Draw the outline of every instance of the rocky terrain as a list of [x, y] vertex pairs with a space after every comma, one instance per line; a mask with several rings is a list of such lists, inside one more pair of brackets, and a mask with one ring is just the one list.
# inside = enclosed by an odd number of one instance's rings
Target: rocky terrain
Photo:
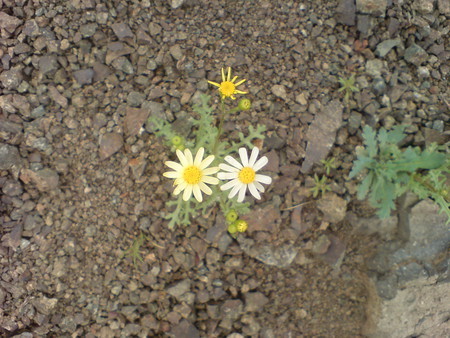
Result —
[[[351, 0], [321, 1], [113, 0], [0, 0], [0, 335], [6, 337], [372, 337], [450, 337], [449, 233], [445, 218], [431, 201], [419, 201], [412, 195], [403, 201], [404, 209], [381, 222], [367, 202], [356, 199], [357, 181], [348, 178], [364, 125], [389, 128], [399, 124], [406, 125], [406, 143], [421, 147], [450, 141], [450, 44], [450, 2], [446, 0]], [[232, 141], [257, 123], [267, 126], [266, 138], [256, 143], [270, 160], [264, 170], [274, 181], [260, 201], [252, 201], [248, 231], [235, 239], [227, 233], [224, 219], [216, 209], [186, 227], [166, 228], [167, 201], [172, 199], [172, 182], [163, 177], [164, 161], [175, 157], [146, 121], [151, 115], [162, 118], [187, 135], [193, 104], [203, 92], [212, 96], [211, 103], [217, 109], [217, 92], [206, 80], [220, 81], [220, 68], [229, 66], [246, 81], [242, 88], [252, 102], [252, 109], [229, 117], [225, 124], [225, 137]], [[319, 160], [334, 157], [336, 166], [329, 175], [330, 191], [313, 199], [314, 174], [326, 174]], [[345, 100], [338, 80], [353, 77], [358, 90]], [[141, 255], [142, 261], [132, 259], [130, 248]]]

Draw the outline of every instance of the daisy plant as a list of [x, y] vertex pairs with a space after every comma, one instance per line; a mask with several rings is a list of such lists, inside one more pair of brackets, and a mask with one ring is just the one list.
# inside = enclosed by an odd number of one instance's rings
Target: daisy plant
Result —
[[[192, 219], [200, 215], [211, 216], [218, 205], [228, 225], [228, 231], [234, 236], [248, 228], [248, 223], [239, 217], [249, 211], [249, 202], [244, 202], [247, 189], [254, 198], [259, 199], [265, 190], [262, 184], [270, 184], [272, 180], [269, 176], [258, 173], [268, 162], [267, 157], [263, 156], [258, 159], [259, 149], [252, 144], [255, 139], [264, 139], [265, 126], [249, 126], [247, 135], [241, 132], [238, 133], [238, 139], [231, 141], [223, 140], [223, 123], [230, 115], [251, 109], [251, 103], [249, 99], [243, 98], [234, 103], [237, 95], [244, 95], [248, 92], [236, 88], [244, 83], [245, 79], [239, 81], [237, 76], [232, 77], [231, 68], [221, 70], [222, 82], [207, 81], [218, 89], [220, 100], [219, 105], [220, 109], [216, 114], [209, 103], [210, 99], [209, 95], [200, 95], [198, 102], [192, 107], [197, 116], [189, 118], [185, 125], [190, 129], [189, 133], [183, 137], [173, 128], [170, 122], [160, 118], [150, 117], [146, 126], [147, 130], [164, 139], [166, 144], [174, 151], [178, 161], [167, 160], [164, 164], [173, 171], [164, 172], [163, 176], [173, 180], [173, 194], [177, 199], [166, 202], [167, 210], [172, 210], [164, 216], [170, 221], [168, 225], [170, 229], [177, 225], [189, 225]], [[233, 157], [233, 153], [239, 153], [240, 162]], [[251, 154], [248, 158], [247, 149], [251, 149]], [[230, 109], [229, 103], [234, 105]]]

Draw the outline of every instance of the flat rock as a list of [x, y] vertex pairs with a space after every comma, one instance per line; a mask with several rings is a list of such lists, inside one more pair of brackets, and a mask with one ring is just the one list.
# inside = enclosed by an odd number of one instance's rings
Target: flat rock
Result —
[[107, 158], [108, 158], [120, 150], [123, 145], [123, 138], [121, 134], [112, 132], [113, 133], [108, 133], [101, 136], [100, 139], [100, 147], [99, 152], [101, 161]]
[[0, 170], [8, 170], [15, 166], [19, 166], [21, 159], [19, 152], [17, 148], [13, 146], [5, 144], [0, 144]]
[[413, 64], [417, 66], [419, 66], [425, 62], [428, 58], [428, 54], [423, 48], [416, 44], [412, 44], [412, 45], [408, 47], [405, 51], [404, 55], [404, 59], [408, 62]]
[[5, 88], [11, 90], [15, 90], [19, 86], [23, 79], [22, 70], [16, 67], [14, 68], [6, 71], [2, 71], [0, 75], [0, 81]]
[[22, 20], [19, 19], [13, 16], [11, 16], [2, 11], [1, 13], [0, 11], [0, 29], [3, 30], [7, 31], [9, 33], [14, 33], [18, 26], [22, 24]]
[[25, 169], [21, 171], [20, 179], [26, 184], [31, 182], [36, 185], [37, 189], [42, 192], [49, 192], [54, 190], [58, 187], [59, 183], [59, 176], [56, 171], [49, 168], [46, 168], [35, 171], [29, 169]]
[[263, 310], [264, 306], [268, 304], [269, 300], [265, 295], [260, 292], [249, 292], [244, 295], [245, 300], [245, 304], [244, 311], [247, 312], [259, 312]]
[[191, 285], [191, 280], [189, 279], [185, 279], [181, 281], [180, 281], [169, 287], [166, 290], [168, 294], [178, 299], [179, 298], [187, 292], [190, 291]]
[[388, 2], [387, 0], [356, 0], [356, 9], [358, 13], [368, 14], [372, 16], [375, 16], [384, 17], [385, 15]]
[[256, 231], [264, 231], [271, 232], [275, 231], [280, 220], [280, 213], [279, 209], [273, 205], [268, 205], [264, 207], [255, 207], [250, 213], [246, 214], [243, 218], [251, 225], [248, 230], [250, 233]]
[[182, 320], [179, 324], [173, 327], [169, 333], [168, 332], [169, 337], [178, 338], [199, 338], [200, 334], [196, 327], [188, 321], [186, 320]]
[[87, 68], [89, 69], [83, 69], [75, 71], [74, 71], [73, 75], [76, 81], [81, 85], [92, 84], [94, 76], [94, 70], [91, 68]]
[[327, 222], [334, 223], [340, 222], [345, 218], [347, 207], [347, 203], [345, 200], [334, 193], [326, 193], [317, 203], [318, 208], [323, 214], [323, 220]]
[[337, 23], [340, 23], [349, 26], [354, 26], [356, 23], [356, 8], [355, 1], [353, 0], [340, 0], [337, 9], [336, 7], [336, 12], [335, 16]]
[[400, 37], [395, 39], [391, 39], [385, 40], [378, 44], [375, 51], [375, 55], [380, 56], [378, 57], [383, 57], [387, 55], [391, 49], [402, 44]]
[[276, 96], [284, 100], [287, 100], [287, 92], [285, 86], [281, 85], [275, 85], [271, 87], [271, 92]]
[[58, 64], [57, 57], [54, 55], [45, 55], [39, 58], [39, 70], [44, 74], [50, 73], [58, 69]]
[[68, 100], [62, 95], [61, 95], [56, 87], [49, 85], [48, 88], [50, 98], [60, 105], [61, 107], [66, 108], [68, 105]]
[[133, 38], [134, 36], [134, 34], [126, 23], [120, 22], [122, 23], [116, 23], [110, 26], [112, 27], [113, 31], [119, 40], [122, 40], [128, 38]]
[[304, 174], [308, 173], [314, 164], [327, 157], [329, 151], [335, 142], [336, 132], [341, 126], [342, 122], [343, 104], [338, 100], [333, 100], [324, 107], [315, 117], [306, 134], [306, 138], [308, 142], [305, 159], [302, 165], [301, 170]]

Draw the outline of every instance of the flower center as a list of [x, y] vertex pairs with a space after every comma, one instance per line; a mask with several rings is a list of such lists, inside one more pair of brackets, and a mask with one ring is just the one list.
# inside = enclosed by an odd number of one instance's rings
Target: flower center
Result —
[[194, 166], [188, 166], [190, 167], [186, 167], [183, 172], [183, 178], [187, 184], [196, 184], [200, 183], [202, 176], [202, 172], [198, 167]]
[[228, 97], [229, 96], [233, 95], [235, 92], [235, 84], [229, 81], [225, 81], [223, 82], [222, 82], [219, 89], [222, 94], [223, 95]]
[[252, 168], [248, 167], [243, 167], [245, 168], [241, 169], [238, 175], [239, 180], [243, 183], [246, 184], [252, 183], [254, 181], [256, 174], [254, 170]]

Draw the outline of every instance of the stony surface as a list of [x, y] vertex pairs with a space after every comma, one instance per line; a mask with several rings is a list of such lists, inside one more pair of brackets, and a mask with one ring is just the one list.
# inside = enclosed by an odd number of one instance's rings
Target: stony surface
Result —
[[[113, 6], [103, 1], [43, 1], [0, 0], [0, 335], [22, 337], [310, 337], [356, 337], [366, 334], [383, 336], [388, 326], [411, 335], [447, 336], [447, 322], [438, 309], [448, 303], [445, 291], [448, 284], [448, 229], [429, 202], [409, 205], [386, 221], [379, 221], [367, 204], [356, 199], [355, 181], [347, 179], [357, 145], [361, 145], [361, 130], [364, 125], [392, 127], [397, 124], [407, 124], [407, 144], [422, 147], [436, 141], [441, 145], [449, 141], [449, 6], [446, 0], [403, 1], [401, 5], [387, 0], [327, 1], [217, 1], [195, 0], [115, 1]], [[224, 138], [234, 141], [251, 126], [264, 123], [266, 139], [255, 142], [271, 160], [265, 169], [274, 180], [258, 202], [250, 198], [249, 230], [235, 239], [227, 233], [224, 218], [216, 207], [184, 228], [167, 229], [168, 200], [173, 199], [171, 183], [162, 176], [165, 161], [174, 157], [165, 141], [156, 138], [146, 117], [154, 115], [170, 122], [185, 138], [191, 134], [192, 106], [201, 93], [218, 94], [206, 80], [218, 81], [220, 68], [229, 66], [246, 81], [242, 86], [252, 101], [252, 110], [226, 117]], [[314, 199], [310, 189], [314, 174], [327, 176], [331, 191]], [[358, 90], [345, 103], [338, 79], [354, 75]], [[320, 160], [335, 157], [336, 168], [326, 174]], [[143, 238], [137, 259], [126, 254], [138, 238]], [[212, 104], [216, 109], [220, 99], [213, 97]], [[407, 293], [422, 294], [408, 299]], [[442, 301], [429, 305], [438, 296]]]

